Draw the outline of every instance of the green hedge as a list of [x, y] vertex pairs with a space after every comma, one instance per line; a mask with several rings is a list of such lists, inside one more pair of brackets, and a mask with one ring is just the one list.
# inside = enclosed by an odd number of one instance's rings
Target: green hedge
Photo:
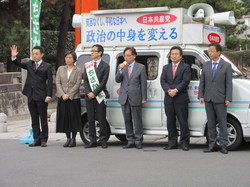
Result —
[[[29, 31], [27, 30], [22, 30], [23, 35], [22, 37], [25, 42], [21, 41], [22, 40], [15, 41], [15, 40], [10, 42], [12, 43], [8, 44], [6, 42], [5, 46], [4, 44], [0, 45], [0, 61], [6, 63], [7, 60], [10, 54], [10, 51], [9, 46], [13, 44], [15, 44], [19, 46], [19, 54], [18, 56], [21, 60], [21, 58], [26, 58], [30, 56], [30, 51], [29, 40]], [[44, 47], [45, 51], [45, 60], [52, 63], [55, 62], [57, 48], [59, 31], [50, 31], [44, 30], [42, 31], [41, 32], [41, 45]], [[65, 49], [70, 50], [74, 49], [74, 32], [68, 32], [67, 39], [67, 45]], [[20, 47], [21, 43], [22, 44], [24, 44], [25, 45]]]
[[[59, 32], [57, 31], [41, 31], [42, 40], [41, 43], [45, 50], [45, 55], [44, 60], [51, 63], [55, 63], [56, 56], [57, 50], [58, 38]], [[68, 32], [66, 44], [67, 44], [66, 49], [69, 50], [73, 50], [74, 48], [74, 41], [75, 39], [74, 32]]]

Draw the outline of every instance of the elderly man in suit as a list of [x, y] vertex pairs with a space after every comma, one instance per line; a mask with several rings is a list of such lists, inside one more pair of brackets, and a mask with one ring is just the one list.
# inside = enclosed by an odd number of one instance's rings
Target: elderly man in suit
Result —
[[[206, 112], [208, 121], [207, 124], [208, 130], [209, 148], [205, 149], [204, 152], [216, 152], [220, 147], [220, 152], [224, 154], [228, 154], [227, 147], [228, 142], [227, 121], [227, 108], [232, 100], [232, 69], [231, 65], [222, 59], [220, 57], [222, 50], [221, 46], [218, 44], [210, 44], [209, 46], [208, 53], [211, 60], [205, 63], [203, 66], [199, 87], [199, 91], [198, 98], [201, 104], [205, 103]], [[216, 128], [217, 122], [219, 125], [219, 148], [217, 145], [217, 133]]]
[[117, 83], [121, 83], [120, 90], [119, 98], [119, 102], [121, 105], [125, 123], [127, 143], [123, 148], [125, 149], [135, 147], [138, 149], [142, 149], [143, 134], [142, 113], [142, 105], [146, 103], [147, 93], [147, 78], [145, 66], [136, 62], [135, 59], [137, 54], [134, 47], [127, 47], [123, 52], [125, 61], [119, 65], [119, 69], [116, 75], [115, 79]]
[[168, 145], [163, 149], [168, 150], [175, 149], [178, 147], [177, 140], [178, 136], [178, 132], [176, 126], [176, 116], [180, 126], [180, 133], [181, 131], [180, 139], [180, 143], [184, 151], [188, 151], [189, 149], [190, 136], [188, 124], [188, 107], [189, 97], [187, 91], [188, 86], [191, 78], [191, 73], [190, 66], [182, 62], [182, 58], [183, 52], [180, 46], [173, 46], [170, 50], [170, 58], [172, 62], [164, 66], [161, 76], [161, 85], [164, 91], [165, 95], [164, 101], [165, 111], [167, 118], [168, 141]]
[[[26, 63], [22, 63], [18, 61], [16, 57], [18, 53], [17, 46], [13, 45], [12, 44], [11, 49], [12, 62], [17, 66], [21, 68], [26, 69], [28, 73], [25, 84], [23, 90], [23, 94], [28, 97], [28, 107], [30, 112], [32, 124], [34, 141], [32, 144], [29, 144], [30, 147], [38, 146], [47, 147], [48, 133], [47, 108], [52, 96], [52, 69], [50, 64], [42, 60], [42, 58], [44, 55], [44, 50], [41, 46], [37, 46], [32, 49], [32, 57], [33, 59]], [[41, 129], [40, 131], [39, 118], [41, 122]]]
[[86, 98], [87, 115], [89, 124], [89, 133], [90, 143], [84, 147], [86, 148], [90, 148], [97, 147], [97, 139], [96, 134], [95, 119], [97, 119], [99, 123], [100, 127], [100, 132], [99, 143], [101, 144], [102, 148], [106, 148], [108, 147], [107, 142], [107, 134], [108, 132], [106, 120], [106, 102], [104, 98], [100, 104], [97, 99], [98, 95], [104, 93], [105, 93], [106, 98], [107, 98], [109, 94], [108, 93], [106, 87], [109, 75], [110, 66], [100, 58], [102, 57], [104, 51], [103, 46], [99, 45], [100, 44], [96, 44], [92, 46], [91, 55], [92, 59], [92, 61], [98, 81], [99, 81], [99, 85], [94, 88], [94, 89], [91, 87], [87, 72], [85, 67], [83, 75]]

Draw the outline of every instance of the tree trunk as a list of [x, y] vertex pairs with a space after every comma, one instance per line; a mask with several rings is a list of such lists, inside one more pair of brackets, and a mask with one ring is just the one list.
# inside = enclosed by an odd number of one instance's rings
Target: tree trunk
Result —
[[67, 34], [71, 18], [71, 9], [70, 4], [71, 6], [71, 0], [65, 0], [65, 4], [63, 8], [63, 11], [61, 19], [59, 33], [57, 49], [56, 64], [56, 70], [59, 66], [64, 65], [64, 57], [66, 46], [67, 38]]

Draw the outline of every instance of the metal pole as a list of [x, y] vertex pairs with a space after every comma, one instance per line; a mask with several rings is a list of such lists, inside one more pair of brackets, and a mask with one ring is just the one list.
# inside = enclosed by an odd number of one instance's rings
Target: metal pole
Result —
[[32, 59], [32, 0], [30, 0], [30, 59]]

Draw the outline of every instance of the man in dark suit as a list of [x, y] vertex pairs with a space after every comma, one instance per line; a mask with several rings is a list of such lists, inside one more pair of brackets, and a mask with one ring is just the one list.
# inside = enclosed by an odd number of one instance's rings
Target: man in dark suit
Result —
[[[119, 102], [121, 105], [125, 123], [126, 133], [126, 137], [128, 142], [126, 146], [122, 147], [125, 149], [135, 147], [135, 145], [137, 149], [142, 149], [143, 134], [142, 113], [142, 104], [146, 104], [147, 92], [147, 78], [145, 66], [136, 62], [135, 59], [137, 54], [134, 47], [126, 47], [123, 53], [126, 61], [119, 65], [119, 69], [116, 75], [115, 79], [117, 83], [121, 83], [120, 91], [119, 96]], [[134, 128], [132, 127], [134, 123]], [[135, 127], [135, 132], [134, 130]]]
[[180, 139], [180, 143], [184, 151], [188, 151], [189, 149], [190, 136], [188, 124], [188, 107], [189, 97], [187, 91], [188, 86], [191, 78], [190, 66], [181, 61], [183, 53], [182, 49], [178, 46], [175, 46], [170, 49], [170, 58], [172, 62], [164, 66], [161, 77], [161, 85], [164, 91], [165, 95], [164, 103], [166, 116], [167, 116], [168, 143], [168, 145], [164, 148], [165, 150], [174, 149], [178, 147], [177, 141], [178, 137], [178, 132], [176, 126], [176, 116], [180, 126], [180, 133], [181, 131]]
[[[30, 112], [33, 132], [34, 142], [28, 146], [32, 147], [37, 146], [47, 147], [48, 133], [47, 108], [52, 96], [52, 72], [51, 65], [48, 63], [43, 61], [42, 58], [44, 55], [44, 50], [41, 46], [37, 46], [32, 49], [32, 57], [33, 59], [26, 63], [22, 63], [18, 61], [16, 57], [18, 53], [17, 46], [11, 46], [11, 51], [12, 61], [15, 65], [19, 67], [27, 70], [27, 76], [25, 84], [23, 90], [23, 94], [28, 97], [28, 107]], [[39, 118], [41, 123], [41, 129], [40, 131]]]
[[100, 129], [100, 134], [99, 141], [101, 144], [102, 148], [106, 148], [108, 147], [107, 143], [108, 129], [106, 121], [106, 102], [104, 98], [100, 103], [99, 103], [97, 99], [98, 95], [103, 93], [104, 91], [106, 99], [109, 95], [106, 88], [106, 85], [108, 80], [110, 67], [107, 63], [102, 60], [101, 58], [103, 54], [104, 50], [102, 46], [98, 44], [92, 46], [91, 54], [93, 66], [94, 66], [97, 78], [98, 78], [99, 84], [95, 89], [92, 89], [90, 83], [85, 67], [83, 75], [84, 83], [84, 89], [85, 87], [87, 113], [89, 125], [89, 132], [90, 144], [86, 145], [85, 148], [88, 148], [97, 147], [97, 139], [96, 134], [95, 119], [97, 119], [99, 123]]
[[216, 124], [219, 123], [219, 144], [220, 152], [224, 154], [228, 154], [227, 147], [228, 142], [227, 119], [227, 108], [232, 100], [232, 69], [231, 65], [222, 59], [220, 57], [222, 50], [221, 46], [218, 44], [210, 44], [209, 47], [208, 53], [211, 60], [205, 63], [204, 63], [200, 80], [198, 98], [201, 104], [205, 103], [206, 112], [208, 121], [207, 124], [208, 130], [209, 148], [205, 149], [204, 152], [214, 152], [218, 150], [217, 141], [217, 137]]

